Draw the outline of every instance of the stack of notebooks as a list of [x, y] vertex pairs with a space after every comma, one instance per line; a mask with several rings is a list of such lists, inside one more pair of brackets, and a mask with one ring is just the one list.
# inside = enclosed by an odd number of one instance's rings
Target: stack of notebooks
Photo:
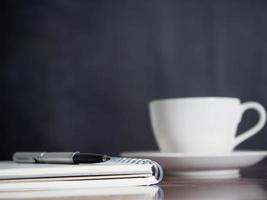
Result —
[[7, 162], [0, 162], [0, 192], [25, 191], [41, 190], [80, 189], [106, 187], [114, 187], [121, 186], [125, 187], [134, 186], [143, 186], [156, 184], [161, 181], [163, 174], [162, 168], [156, 163], [150, 160], [123, 158], [113, 158], [110, 160], [105, 162], [90, 164], [38, 164]]

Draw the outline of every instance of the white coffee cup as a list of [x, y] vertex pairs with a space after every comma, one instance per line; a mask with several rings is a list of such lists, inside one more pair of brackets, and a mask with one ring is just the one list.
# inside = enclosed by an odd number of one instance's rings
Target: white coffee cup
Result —
[[[261, 129], [262, 129], [266, 121], [266, 112], [263, 106], [256, 102], [247, 102], [241, 104], [239, 98], [219, 97], [197, 97], [193, 98], [179, 98], [150, 101], [149, 109], [152, 126], [155, 137], [161, 151], [166, 152], [189, 153], [230, 153], [239, 144], [257, 133]], [[244, 113], [247, 109], [252, 109], [257, 111], [259, 115], [259, 120], [252, 128], [237, 136], [237, 127]]]

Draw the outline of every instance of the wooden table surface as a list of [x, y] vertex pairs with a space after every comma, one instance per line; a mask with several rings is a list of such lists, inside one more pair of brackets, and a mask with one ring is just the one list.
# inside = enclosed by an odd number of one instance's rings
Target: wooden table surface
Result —
[[[37, 199], [48, 200], [52, 199], [59, 200], [86, 200], [90, 199], [103, 200], [123, 200], [121, 199], [130, 200], [159, 200], [163, 199], [168, 200], [230, 200], [267, 200], [267, 165], [258, 165], [258, 166], [241, 171], [242, 177], [229, 179], [213, 179], [191, 180], [185, 180], [172, 176], [166, 176], [162, 182], [157, 186], [129, 187], [131, 188], [112, 188], [88, 190], [83, 190], [63, 191], [51, 193], [44, 193], [37, 190], [31, 197], [31, 193], [18, 195], [16, 198], [11, 199]], [[2, 199], [0, 194], [0, 199]]]
[[164, 199], [171, 200], [177, 199], [178, 200], [212, 200], [210, 199], [217, 200], [267, 200], [267, 165], [262, 165], [241, 171], [241, 178], [225, 179], [218, 179], [188, 180], [184, 180], [178, 179], [174, 177], [166, 177], [164, 181], [161, 183], [161, 187], [164, 192]]

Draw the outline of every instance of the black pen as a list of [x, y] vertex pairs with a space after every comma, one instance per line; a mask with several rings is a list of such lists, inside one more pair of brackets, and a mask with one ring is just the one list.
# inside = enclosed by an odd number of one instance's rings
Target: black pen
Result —
[[50, 164], [48, 163], [55, 164], [70, 164], [89, 163], [96, 163], [103, 162], [107, 161], [111, 159], [109, 156], [98, 154], [90, 153], [70, 152], [15, 152], [13, 156], [13, 161], [14, 161], [18, 163], [45, 163]]

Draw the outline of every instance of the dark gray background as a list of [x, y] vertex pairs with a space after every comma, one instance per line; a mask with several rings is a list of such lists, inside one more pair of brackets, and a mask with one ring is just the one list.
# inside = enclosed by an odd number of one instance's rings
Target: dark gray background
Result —
[[[2, 2], [1, 55], [1, 85], [0, 106], [1, 110], [0, 149], [0, 159], [10, 159], [14, 151], [78, 151], [115, 154], [121, 151], [157, 149], [149, 121], [147, 105], [150, 100], [160, 98], [195, 96], [229, 96], [240, 97], [242, 101], [255, 100], [267, 107], [267, 1], [248, 0], [232, 1], [203, 1], [193, 0], [159, 1], [147, 0], [143, 1], [107, 0], [88, 1], [84, 0], [56, 0], [46, 1], [32, 0], [16, 1], [10, 0]], [[239, 149], [267, 149], [267, 126], [260, 133], [241, 145]], [[246, 129], [256, 122], [257, 114], [247, 112], [239, 131]]]

